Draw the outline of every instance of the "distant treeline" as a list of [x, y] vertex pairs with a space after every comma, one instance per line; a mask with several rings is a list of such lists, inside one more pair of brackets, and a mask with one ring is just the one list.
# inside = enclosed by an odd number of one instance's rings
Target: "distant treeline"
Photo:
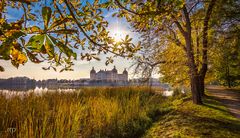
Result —
[[21, 90], [28, 90], [33, 89], [36, 87], [41, 87], [54, 88], [52, 89], [59, 88], [77, 88], [83, 86], [122, 86], [139, 85], [143, 85], [160, 86], [165, 88], [169, 86], [165, 84], [161, 84], [158, 79], [156, 79], [152, 78], [151, 81], [147, 82], [140, 81], [142, 80], [140, 79], [134, 79], [127, 81], [114, 81], [98, 80], [82, 79], [76, 80], [72, 80], [60, 79], [62, 80], [55, 79], [39, 80], [31, 79], [27, 77], [11, 77], [13, 78], [4, 79], [0, 79], [0, 89], [16, 90], [20, 89]]

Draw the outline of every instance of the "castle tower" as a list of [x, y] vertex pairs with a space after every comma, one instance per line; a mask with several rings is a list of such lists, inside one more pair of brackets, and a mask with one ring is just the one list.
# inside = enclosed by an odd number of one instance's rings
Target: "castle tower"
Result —
[[126, 67], [123, 72], [124, 77], [124, 81], [128, 81], [128, 73], [126, 69]]
[[112, 70], [112, 72], [116, 73], [117, 75], [117, 70], [115, 66], [114, 67]]
[[90, 72], [90, 78], [91, 80], [95, 80], [96, 78], [96, 72], [93, 66], [92, 69]]
[[112, 81], [117, 81], [118, 79], [118, 77], [117, 72], [118, 74], [116, 67], [114, 65], [114, 68], [112, 70]]

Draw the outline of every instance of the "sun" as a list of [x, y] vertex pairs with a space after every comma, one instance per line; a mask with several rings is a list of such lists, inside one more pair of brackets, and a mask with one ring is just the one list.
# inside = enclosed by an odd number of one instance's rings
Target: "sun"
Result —
[[110, 33], [110, 35], [114, 40], [116, 42], [120, 42], [124, 40], [125, 38], [129, 33], [130, 32], [126, 29], [126, 25], [120, 22], [118, 21], [120, 20], [117, 20], [115, 21], [111, 24], [109, 29]]
[[118, 42], [122, 41], [125, 37], [126, 36], [125, 31], [117, 29], [115, 30], [113, 30], [113, 37], [116, 42]]
[[110, 29], [110, 33], [112, 38], [113, 38], [115, 42], [119, 42], [124, 40], [126, 36], [127, 34], [128, 36], [128, 32], [123, 28], [125, 27], [123, 27], [117, 23], [117, 24]]

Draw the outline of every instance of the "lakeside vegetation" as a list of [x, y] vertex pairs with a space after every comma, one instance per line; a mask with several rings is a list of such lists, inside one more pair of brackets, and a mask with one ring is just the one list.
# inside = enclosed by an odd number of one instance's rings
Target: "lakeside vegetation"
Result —
[[168, 105], [168, 99], [159, 94], [152, 93], [149, 88], [127, 87], [120, 87], [116, 88], [85, 88], [72, 93], [52, 93], [54, 92], [43, 93], [42, 96], [38, 96], [32, 93], [28, 96], [21, 97], [17, 96], [7, 99], [4, 95], [0, 95], [0, 130], [3, 137], [11, 136], [13, 135], [5, 131], [9, 128], [17, 128], [14, 136], [22, 138], [27, 137], [80, 137], [78, 136], [87, 137], [139, 137], [149, 128], [156, 118], [170, 109]]
[[[40, 96], [33, 93], [27, 96], [18, 96], [7, 98], [2, 94], [0, 94], [0, 125], [1, 137], [6, 137], [13, 136], [21, 138], [26, 137], [97, 137], [101, 138], [108, 137], [120, 137], [124, 138], [137, 137], [143, 137], [147, 138], [158, 137], [240, 137], [240, 121], [229, 114], [228, 110], [219, 102], [210, 97], [204, 98], [204, 105], [196, 105], [192, 103], [189, 94], [182, 94], [179, 90], [175, 90], [173, 96], [165, 97], [158, 93], [155, 93], [156, 89], [150, 89], [146, 87], [114, 87], [110, 88], [104, 87], [89, 88], [91, 87], [78, 90], [74, 92], [50, 92], [44, 93]], [[8, 128], [16, 128], [16, 132], [12, 133], [7, 132]]]

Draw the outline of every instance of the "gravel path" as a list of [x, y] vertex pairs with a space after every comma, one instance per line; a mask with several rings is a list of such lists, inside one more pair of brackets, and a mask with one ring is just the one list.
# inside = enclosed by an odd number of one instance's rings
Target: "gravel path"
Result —
[[240, 119], [240, 90], [227, 89], [223, 87], [217, 86], [207, 86], [208, 93], [212, 96], [216, 97], [217, 99], [225, 105], [234, 116]]

